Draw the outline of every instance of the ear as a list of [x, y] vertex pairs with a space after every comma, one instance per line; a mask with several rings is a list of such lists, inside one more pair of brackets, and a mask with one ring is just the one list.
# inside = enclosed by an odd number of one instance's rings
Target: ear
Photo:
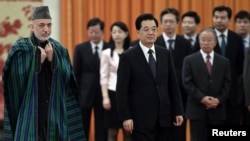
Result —
[[139, 30], [136, 30], [138, 38], [139, 36], [140, 38], [139, 34]]
[[31, 22], [28, 27], [32, 30], [30, 31], [34, 31], [34, 24], [35, 23]]

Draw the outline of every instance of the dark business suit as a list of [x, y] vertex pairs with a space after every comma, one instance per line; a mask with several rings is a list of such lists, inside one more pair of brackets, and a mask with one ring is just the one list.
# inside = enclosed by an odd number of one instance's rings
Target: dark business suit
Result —
[[[104, 127], [104, 110], [102, 106], [102, 97], [100, 85], [100, 81], [99, 66], [93, 53], [92, 47], [91, 46], [90, 41], [89, 41], [76, 45], [74, 56], [74, 60], [73, 65], [79, 89], [79, 94], [80, 104], [82, 111], [83, 123], [85, 128], [84, 129], [88, 138], [89, 132], [90, 120], [92, 108], [94, 108], [95, 116], [94, 121], [95, 119], [95, 140], [98, 141], [106, 141], [107, 139], [107, 132], [105, 128]], [[109, 47], [108, 43], [104, 42], [103, 46], [103, 50]]]
[[[231, 88], [227, 102], [227, 112], [228, 118], [226, 124], [235, 125], [239, 125], [242, 112], [243, 104], [243, 93], [239, 90], [243, 87], [239, 86], [243, 71], [244, 53], [244, 47], [243, 42], [241, 37], [234, 32], [230, 30], [228, 30], [227, 41], [225, 57], [228, 58], [230, 62], [231, 74], [232, 83]], [[217, 42], [217, 44], [215, 48], [214, 47], [214, 51], [220, 54], [222, 54], [221, 52], [221, 48], [219, 44], [219, 42]], [[200, 48], [199, 42], [198, 44], [197, 42], [196, 49]], [[221, 37], [216, 37], [219, 38]]]
[[[154, 132], [158, 132], [155, 130], [156, 126], [165, 128], [170, 127], [173, 123], [171, 115], [183, 115], [183, 110], [181, 96], [179, 90], [178, 84], [175, 73], [174, 68], [167, 50], [159, 46], [155, 45], [155, 49], [157, 64], [156, 71], [157, 69], [156, 78], [155, 79], [147, 61], [139, 44], [137, 46], [130, 49], [125, 52], [121, 57], [119, 64], [118, 70], [117, 91], [118, 106], [119, 116], [122, 121], [130, 119], [133, 119], [134, 123], [134, 128], [133, 132], [132, 137], [135, 140], [146, 140], [148, 141], [152, 139], [145, 138], [141, 137], [134, 138], [133, 134], [142, 133], [142, 132], [149, 136]], [[162, 137], [156, 136], [160, 139]], [[167, 136], [167, 133], [164, 135]]]
[[130, 46], [133, 47], [138, 45], [140, 40], [138, 39], [131, 41]]
[[[244, 64], [243, 79], [244, 86], [245, 98], [245, 104], [246, 106], [250, 105], [250, 86], [249, 88], [250, 84], [250, 72], [249, 74], [250, 70], [250, 48], [247, 48], [246, 50]], [[245, 124], [250, 125], [250, 111], [246, 111]]]
[[[199, 43], [198, 44], [199, 40], [199, 36], [197, 33], [196, 38], [194, 42], [192, 46], [191, 44], [191, 53], [193, 53], [200, 50]], [[183, 36], [184, 38], [188, 40], [188, 39], [184, 37], [184, 34]]]
[[[184, 110], [185, 110], [187, 97], [187, 94], [183, 86], [182, 81], [182, 68], [184, 57], [190, 54], [191, 50], [191, 43], [186, 39], [182, 36], [178, 35], [176, 35], [174, 46], [173, 55], [172, 53], [175, 69], [179, 85], [183, 103]], [[179, 127], [173, 126], [171, 130], [171, 136], [172, 140], [177, 141], [185, 141], [186, 125], [185, 118], [182, 126]], [[166, 48], [166, 44], [164, 40], [163, 35], [159, 35], [161, 36], [158, 36], [156, 41], [155, 44], [159, 45]]]
[[[223, 124], [226, 119], [226, 101], [229, 94], [231, 82], [231, 76], [229, 60], [215, 53], [213, 62], [211, 76], [208, 72], [204, 59], [203, 59], [200, 51], [192, 54], [186, 57], [185, 56], [183, 67], [183, 84], [188, 94], [187, 104], [186, 111], [186, 117], [190, 119], [191, 135], [191, 141], [206, 141], [206, 133], [202, 132], [202, 129], [206, 129], [206, 126], [210, 124]], [[208, 109], [200, 102], [204, 96], [211, 96], [215, 97], [219, 99], [220, 103], [215, 109]]]

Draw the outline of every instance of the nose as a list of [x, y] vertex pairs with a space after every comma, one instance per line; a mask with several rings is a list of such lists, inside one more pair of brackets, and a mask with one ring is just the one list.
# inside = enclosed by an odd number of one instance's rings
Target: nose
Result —
[[49, 29], [49, 26], [45, 25], [47, 26], [44, 26], [43, 30], [45, 31], [49, 31], [50, 27]]

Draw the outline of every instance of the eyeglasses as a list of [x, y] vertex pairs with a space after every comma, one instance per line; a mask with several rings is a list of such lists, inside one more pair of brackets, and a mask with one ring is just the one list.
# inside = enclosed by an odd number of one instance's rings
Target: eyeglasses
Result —
[[174, 20], [163, 20], [162, 23], [164, 24], [168, 24], [166, 23], [173, 24], [177, 22]]

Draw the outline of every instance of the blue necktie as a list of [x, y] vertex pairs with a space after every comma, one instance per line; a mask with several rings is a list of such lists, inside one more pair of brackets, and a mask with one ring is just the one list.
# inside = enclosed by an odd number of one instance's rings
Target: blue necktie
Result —
[[169, 51], [172, 55], [173, 51], [173, 46], [172, 48], [174, 40], [173, 39], [169, 39], [168, 41], [169, 45]]
[[226, 35], [222, 34], [220, 35], [222, 40], [221, 41], [221, 50], [222, 56], [225, 56], [226, 51], [226, 47], [225, 36]]
[[153, 50], [151, 49], [150, 48], [148, 52], [149, 56], [148, 62], [154, 77], [156, 80], [156, 62], [153, 56]]

